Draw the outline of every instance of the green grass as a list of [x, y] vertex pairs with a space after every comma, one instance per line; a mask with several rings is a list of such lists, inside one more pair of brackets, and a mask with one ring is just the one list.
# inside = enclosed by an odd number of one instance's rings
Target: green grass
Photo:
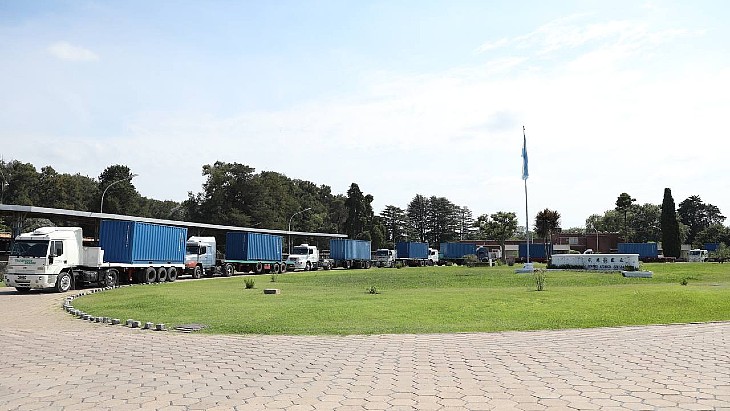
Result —
[[[126, 287], [75, 299], [74, 306], [93, 315], [164, 323], [170, 328], [182, 324], [196, 323], [208, 325], [205, 332], [239, 334], [340, 334], [429, 333], [574, 328], [722, 320], [730, 320], [730, 265], [706, 263], [646, 264], [644, 268], [655, 272], [652, 279], [626, 278], [617, 273], [599, 273], [568, 271], [551, 271], [546, 273], [546, 290], [537, 292], [532, 274], [514, 274], [514, 267], [440, 267], [302, 272], [282, 274], [272, 283], [269, 276], [245, 276], [147, 286]], [[263, 288], [280, 288], [281, 295], [263, 295]], [[244, 289], [245, 278], [255, 279], [255, 289]], [[375, 286], [380, 294], [369, 294], [370, 286]], [[687, 286], [681, 285], [682, 279], [687, 279]]]

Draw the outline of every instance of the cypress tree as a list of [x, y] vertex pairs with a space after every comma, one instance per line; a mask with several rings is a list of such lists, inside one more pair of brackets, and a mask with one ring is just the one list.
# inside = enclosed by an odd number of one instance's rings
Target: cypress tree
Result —
[[663, 252], [665, 257], [679, 257], [681, 246], [680, 241], [679, 224], [677, 218], [675, 205], [670, 188], [665, 188], [661, 214], [661, 220], [662, 242]]

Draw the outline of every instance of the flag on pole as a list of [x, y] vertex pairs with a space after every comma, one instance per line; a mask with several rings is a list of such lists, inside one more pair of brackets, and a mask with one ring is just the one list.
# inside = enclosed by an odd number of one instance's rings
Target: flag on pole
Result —
[[526, 142], [525, 129], [523, 125], [523, 143], [522, 156], [523, 160], [522, 177], [523, 180], [527, 180], [529, 176], [528, 169], [528, 158], [526, 148]]

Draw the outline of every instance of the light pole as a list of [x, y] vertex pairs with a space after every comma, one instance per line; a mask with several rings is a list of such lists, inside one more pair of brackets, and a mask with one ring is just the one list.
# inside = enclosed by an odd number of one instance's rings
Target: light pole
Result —
[[0, 168], [0, 175], [1, 175], [3, 180], [0, 192], [0, 204], [3, 204], [4, 190], [4, 188], [7, 184], [7, 182], [4, 174]]
[[598, 230], [594, 227], [594, 229], [596, 232], [596, 248], [595, 252], [598, 253], [600, 253], [599, 246], [599, 234]]
[[104, 197], [108, 189], [112, 186], [118, 183], [125, 181], [130, 180], [139, 175], [133, 174], [128, 177], [121, 179], [115, 181], [108, 185], [103, 192], [102, 197], [101, 195], [100, 209], [100, 213], [103, 213], [103, 207]]
[[[291, 232], [291, 227], [293, 218], [297, 215], [312, 209], [309, 207], [307, 208], [299, 211], [295, 213], [290, 217], [289, 222], [288, 231]], [[289, 233], [289, 245], [288, 249], [290, 254], [291, 254], [292, 244], [291, 237], [291, 233]]]

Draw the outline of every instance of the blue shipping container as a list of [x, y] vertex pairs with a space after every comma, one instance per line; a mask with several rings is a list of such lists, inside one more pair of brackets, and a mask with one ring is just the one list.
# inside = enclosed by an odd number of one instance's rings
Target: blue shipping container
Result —
[[476, 245], [472, 243], [445, 243], [440, 243], [440, 254], [446, 259], [462, 259], [466, 255], [472, 254], [476, 255]]
[[282, 236], [261, 233], [243, 232], [227, 232], [226, 236], [225, 259], [239, 261], [282, 261]]
[[717, 251], [718, 248], [720, 243], [705, 243], [703, 248], [709, 252], [713, 252]]
[[371, 260], [371, 241], [345, 239], [330, 239], [330, 257], [335, 260]]
[[396, 245], [396, 252], [397, 258], [422, 259], [426, 259], [428, 256], [428, 244], [420, 242], [398, 242]]
[[[546, 254], [545, 245], [541, 243], [530, 243], [530, 259], [546, 259]], [[519, 258], [527, 258], [527, 243], [522, 243], [518, 245]], [[547, 246], [549, 252], [551, 246], [549, 243]]]
[[640, 258], [657, 258], [658, 254], [657, 243], [618, 243], [618, 254], [638, 254]]
[[124, 264], [184, 264], [187, 235], [187, 228], [161, 225], [131, 221], [109, 220], [102, 220], [100, 225], [99, 238], [99, 245], [104, 251], [104, 262]]

